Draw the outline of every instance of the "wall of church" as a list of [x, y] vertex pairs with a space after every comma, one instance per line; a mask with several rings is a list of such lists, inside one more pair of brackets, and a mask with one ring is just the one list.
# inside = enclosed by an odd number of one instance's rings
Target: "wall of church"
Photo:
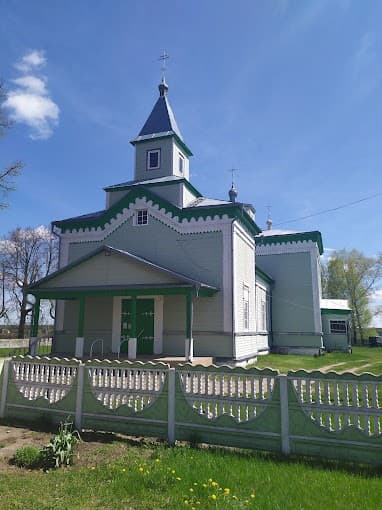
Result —
[[179, 183], [175, 184], [156, 186], [147, 186], [148, 189], [162, 198], [175, 205], [182, 208], [182, 190], [183, 184]]
[[[113, 303], [111, 297], [92, 297], [86, 299], [85, 304], [84, 335], [85, 340], [84, 347], [84, 353], [89, 354], [92, 342], [98, 339], [103, 339], [104, 353], [112, 353], [111, 343]], [[62, 354], [67, 353], [73, 354], [75, 350], [75, 339], [77, 335], [79, 308], [79, 302], [75, 300], [66, 300], [65, 305], [64, 327], [62, 331], [55, 333], [53, 344], [53, 352]], [[100, 343], [94, 346], [93, 352], [100, 353], [101, 349]]]
[[272, 291], [272, 316], [273, 348], [322, 348], [322, 337], [320, 325], [317, 325], [317, 299], [319, 303], [319, 291], [316, 272], [317, 264], [314, 250], [307, 249], [299, 251], [295, 251], [262, 255], [258, 253], [257, 258], [260, 267], [265, 271], [276, 281]]
[[127, 251], [147, 259], [160, 265], [222, 289], [222, 281], [223, 273], [222, 262], [223, 244], [221, 232], [215, 232], [192, 234], [180, 234], [153, 217], [149, 215], [149, 224], [141, 226], [133, 226], [133, 218], [129, 219], [102, 241], [79, 243], [72, 243], [69, 248], [69, 263], [105, 244]]
[[234, 358], [238, 360], [255, 356], [257, 352], [256, 339], [256, 322], [255, 303], [256, 299], [255, 284], [255, 253], [254, 242], [248, 235], [239, 225], [235, 224], [234, 227], [233, 248], [234, 282], [234, 328], [235, 335], [234, 344]]
[[[135, 147], [135, 180], [143, 180], [154, 179], [166, 176], [177, 175], [182, 178], [184, 176], [179, 172], [173, 171], [173, 147], [174, 143], [173, 138], [169, 137], [156, 140], [154, 139], [137, 143]], [[160, 169], [147, 170], [147, 151], [159, 149], [161, 150], [160, 159]]]
[[107, 209], [111, 207], [129, 193], [129, 190], [122, 190], [120, 191], [106, 192], [106, 207]]
[[[223, 315], [221, 310], [222, 304], [221, 292], [218, 292], [215, 296], [207, 297], [194, 298], [194, 319], [193, 324], [194, 356], [202, 356], [232, 357], [232, 336], [223, 332]], [[165, 296], [164, 300], [163, 339], [163, 353], [184, 356], [185, 349], [186, 327], [186, 298], [183, 296]]]

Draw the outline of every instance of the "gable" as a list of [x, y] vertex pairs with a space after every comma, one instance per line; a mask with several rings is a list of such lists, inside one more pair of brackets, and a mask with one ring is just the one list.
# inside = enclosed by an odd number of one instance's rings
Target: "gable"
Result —
[[89, 256], [63, 270], [56, 273], [32, 287], [33, 291], [36, 287], [40, 290], [45, 289], [80, 287], [105, 287], [118, 285], [126, 287], [140, 285], [165, 285], [184, 284], [186, 280], [176, 276], [165, 270], [133, 258], [124, 256], [116, 250], [111, 250], [104, 249], [97, 250], [95, 254]]

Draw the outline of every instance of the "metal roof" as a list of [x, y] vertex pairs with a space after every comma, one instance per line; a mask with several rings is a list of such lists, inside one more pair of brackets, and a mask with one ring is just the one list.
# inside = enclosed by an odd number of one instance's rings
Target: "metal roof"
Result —
[[139, 133], [138, 137], [160, 133], [173, 132], [183, 141], [183, 138], [176, 122], [175, 117], [166, 95], [159, 97], [152, 111], [143, 127]]

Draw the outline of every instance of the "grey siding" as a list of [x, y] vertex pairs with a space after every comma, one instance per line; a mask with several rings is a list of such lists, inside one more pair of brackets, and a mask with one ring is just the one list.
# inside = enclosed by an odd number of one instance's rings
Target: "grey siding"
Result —
[[147, 259], [160, 265], [186, 275], [197, 280], [216, 286], [220, 288], [222, 284], [222, 236], [221, 232], [194, 234], [179, 234], [150, 215], [148, 225], [134, 227], [132, 217], [102, 241], [81, 243], [71, 243], [69, 251], [69, 261], [71, 262], [104, 244], [110, 245]]
[[115, 253], [110, 253], [107, 257], [104, 251], [78, 265], [55, 277], [45, 283], [43, 288], [62, 287], [91, 286], [103, 285], [102, 286], [116, 285], [155, 284], [180, 283], [180, 280], [165, 273], [149, 267], [143, 263], [135, 261]]
[[258, 255], [259, 264], [276, 282], [272, 290], [272, 313], [273, 347], [295, 347], [320, 348], [322, 344], [322, 335], [315, 333], [313, 293], [311, 263], [310, 252], [298, 252], [296, 253], [286, 253], [270, 255]]
[[341, 350], [346, 351], [348, 348], [349, 340], [347, 334], [333, 333], [330, 332], [330, 320], [334, 320], [345, 321], [348, 323], [350, 315], [338, 314], [328, 314], [326, 313], [322, 315], [322, 323], [324, 339], [324, 345], [327, 350]]
[[[173, 148], [174, 142], [171, 137], [163, 139], [146, 141], [138, 143], [135, 148], [135, 180], [145, 180], [174, 175], [183, 176], [178, 173], [173, 172]], [[155, 170], [146, 170], [147, 162], [147, 151], [159, 149], [161, 150], [161, 159], [160, 168]]]
[[[217, 295], [213, 297], [194, 299], [194, 322], [193, 326], [194, 352], [195, 356], [232, 357], [232, 336], [223, 333], [223, 317], [218, 317], [218, 312], [221, 301]], [[186, 299], [182, 296], [166, 296], [164, 300], [163, 346], [163, 350], [165, 354], [184, 355], [186, 332]]]
[[[104, 353], [111, 353], [112, 310], [113, 306], [112, 298], [105, 297], [86, 298], [85, 305], [84, 338], [85, 338], [84, 353], [89, 354], [92, 342], [97, 339], [103, 339], [104, 343]], [[55, 334], [53, 345], [53, 351], [56, 353], [73, 353], [75, 349], [75, 340], [77, 334], [79, 307], [79, 302], [75, 300], [71, 300], [65, 302], [65, 308], [64, 327], [63, 331], [57, 332]], [[100, 344], [94, 347], [93, 352], [100, 353]]]

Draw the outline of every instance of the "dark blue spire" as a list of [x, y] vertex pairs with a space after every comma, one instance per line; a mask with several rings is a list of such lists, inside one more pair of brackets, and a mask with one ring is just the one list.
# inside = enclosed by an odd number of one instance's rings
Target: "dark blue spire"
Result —
[[181, 133], [178, 127], [171, 107], [167, 97], [168, 87], [164, 79], [163, 79], [159, 87], [160, 96], [146, 122], [140, 132], [138, 136], [144, 136], [167, 132], [172, 132], [178, 136], [182, 141], [183, 139]]

